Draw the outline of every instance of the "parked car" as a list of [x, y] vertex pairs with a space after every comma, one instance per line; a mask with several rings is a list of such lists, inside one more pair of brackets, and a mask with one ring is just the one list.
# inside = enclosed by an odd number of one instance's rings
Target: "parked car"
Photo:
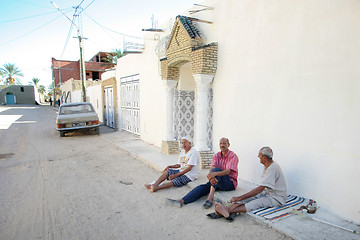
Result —
[[93, 107], [91, 103], [85, 102], [80, 102], [76, 103], [66, 103], [61, 105], [59, 109], [57, 118], [56, 119], [57, 129], [60, 133], [60, 137], [64, 137], [66, 133], [74, 131], [80, 131], [87, 130], [94, 131], [95, 134], [99, 134], [99, 120], [98, 116]]

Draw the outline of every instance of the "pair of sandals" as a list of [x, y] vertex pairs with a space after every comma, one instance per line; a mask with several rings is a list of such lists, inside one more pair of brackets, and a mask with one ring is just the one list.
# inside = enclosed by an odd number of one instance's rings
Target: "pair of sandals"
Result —
[[[208, 217], [212, 219], [224, 218], [223, 217], [222, 215], [218, 215], [214, 212], [215, 213], [211, 213], [207, 214]], [[237, 214], [235, 213], [231, 213], [230, 212], [229, 217], [225, 218], [228, 222], [233, 222], [235, 217], [236, 217]]]

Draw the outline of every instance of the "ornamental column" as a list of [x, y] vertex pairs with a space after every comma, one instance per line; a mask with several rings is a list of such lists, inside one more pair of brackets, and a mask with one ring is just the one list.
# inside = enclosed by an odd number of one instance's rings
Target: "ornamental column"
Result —
[[208, 151], [210, 150], [207, 144], [207, 124], [209, 108], [208, 95], [209, 87], [209, 83], [211, 83], [215, 75], [203, 74], [194, 74], [193, 76], [195, 80], [196, 84], [195, 115], [195, 147], [200, 152], [204, 151]]
[[166, 90], [166, 112], [165, 131], [162, 143], [162, 152], [168, 154], [177, 153], [179, 148], [178, 143], [175, 139], [174, 135], [173, 134], [173, 109], [174, 93], [174, 89], [177, 83], [177, 80], [163, 80], [164, 86]]

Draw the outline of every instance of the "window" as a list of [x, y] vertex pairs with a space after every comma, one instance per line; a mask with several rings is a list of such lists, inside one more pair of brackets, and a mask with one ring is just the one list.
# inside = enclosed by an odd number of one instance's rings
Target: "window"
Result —
[[95, 80], [99, 79], [99, 72], [92, 72], [92, 76], [93, 80]]
[[21, 92], [24, 92], [24, 87], [20, 87]]

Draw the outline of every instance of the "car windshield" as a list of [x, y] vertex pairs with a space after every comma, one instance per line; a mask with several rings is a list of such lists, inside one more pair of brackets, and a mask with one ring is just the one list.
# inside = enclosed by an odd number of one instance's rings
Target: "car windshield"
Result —
[[87, 104], [82, 104], [80, 105], [62, 106], [61, 107], [59, 114], [62, 115], [72, 114], [85, 113], [94, 112], [94, 111], [91, 105]]

